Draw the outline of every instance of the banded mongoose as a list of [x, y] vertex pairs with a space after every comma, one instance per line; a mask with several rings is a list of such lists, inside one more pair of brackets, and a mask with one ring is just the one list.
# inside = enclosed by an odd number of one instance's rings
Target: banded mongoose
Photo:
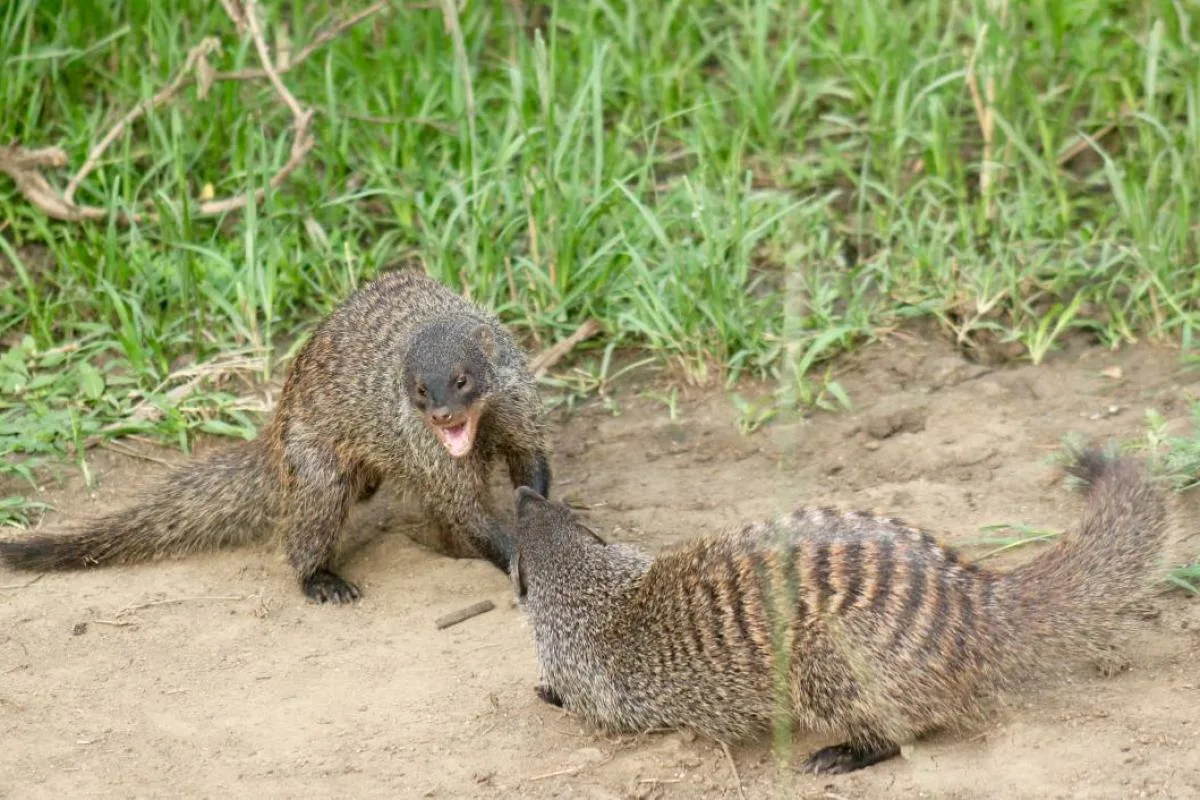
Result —
[[1169, 526], [1165, 502], [1136, 463], [1089, 449], [1075, 452], [1067, 471], [1091, 484], [1080, 527], [1029, 564], [998, 573], [967, 562], [927, 533], [893, 519], [813, 508], [684, 544], [653, 557], [629, 545], [606, 544], [563, 505], [547, 501], [526, 487], [516, 490], [517, 523], [510, 575], [519, 604], [533, 632], [541, 673], [537, 695], [609, 733], [688, 728], [728, 744], [769, 727], [796, 723], [815, 733], [847, 739], [808, 755], [803, 768], [812, 773], [847, 773], [896, 756], [901, 746], [927, 733], [968, 721], [982, 711], [982, 700], [1067, 664], [1066, 657], [1086, 654], [1109, 638], [1121, 607], [1151, 585], [1167, 541]]
[[76, 569], [117, 562], [130, 562], [245, 542], [278, 530], [305, 596], [319, 602], [345, 603], [359, 599], [361, 589], [334, 572], [331, 564], [351, 503], [371, 497], [385, 478], [394, 478], [420, 499], [429, 520], [445, 531], [453, 557], [483, 557], [506, 571], [513, 543], [494, 511], [487, 482], [491, 467], [498, 458], [506, 461], [512, 484], [548, 492], [551, 480], [543, 409], [521, 348], [495, 317], [419, 271], [388, 271], [356, 292], [319, 325], [290, 365], [276, 410], [257, 439], [226, 448], [174, 470], [138, 504], [84, 524], [64, 535], [40, 534], [0, 543], [0, 562], [25, 570]]

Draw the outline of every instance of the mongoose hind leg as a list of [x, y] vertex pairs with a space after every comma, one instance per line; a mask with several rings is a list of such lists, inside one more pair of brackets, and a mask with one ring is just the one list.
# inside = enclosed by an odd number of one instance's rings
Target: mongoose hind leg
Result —
[[362, 596], [357, 586], [334, 573], [330, 566], [352, 500], [358, 493], [350, 475], [340, 468], [335, 457], [322, 448], [309, 444], [288, 443], [287, 462], [290, 471], [285, 514], [285, 545], [290, 560], [297, 573], [302, 590], [309, 599], [321, 603], [341, 604], [354, 602]]
[[893, 742], [880, 738], [854, 738], [847, 742], [822, 748], [814, 752], [805, 760], [801, 771], [812, 774], [846, 774], [893, 758], [901, 753], [899, 746]]

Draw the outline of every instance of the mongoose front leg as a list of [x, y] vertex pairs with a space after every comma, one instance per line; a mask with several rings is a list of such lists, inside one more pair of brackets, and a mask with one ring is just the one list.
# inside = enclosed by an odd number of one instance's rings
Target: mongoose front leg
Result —
[[360, 598], [361, 592], [356, 585], [342, 578], [329, 568], [350, 504], [356, 493], [349, 476], [339, 468], [336, 458], [322, 448], [315, 445], [288, 443], [286, 456], [290, 474], [285, 513], [285, 543], [289, 558], [297, 573], [302, 590], [309, 599], [321, 603], [350, 603]]
[[547, 684], [539, 684], [535, 686], [535, 693], [540, 700], [556, 707], [563, 708], [563, 702], [561, 698], [555, 690]]
[[886, 739], [853, 739], [848, 742], [823, 748], [812, 753], [806, 760], [802, 768], [803, 772], [814, 774], [844, 774], [859, 770], [892, 758], [899, 754], [900, 750], [898, 745]]
[[424, 501], [427, 514], [450, 534], [460, 557], [471, 555], [485, 559], [507, 574], [514, 548], [512, 538], [499, 521], [483, 504], [487, 494], [486, 485], [480, 476], [464, 470], [456, 476], [458, 483], [452, 487], [444, 484], [429, 487], [424, 493]]
[[544, 498], [549, 499], [549, 494], [551, 483], [551, 470], [548, 457], [544, 451], [538, 450], [515, 452], [507, 456], [507, 461], [511, 482], [514, 488], [526, 486], [532, 489]]

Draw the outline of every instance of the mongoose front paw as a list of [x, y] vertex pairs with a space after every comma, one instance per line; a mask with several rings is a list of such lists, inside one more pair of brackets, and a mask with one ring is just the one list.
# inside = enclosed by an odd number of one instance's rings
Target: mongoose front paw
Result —
[[562, 708], [563, 704], [561, 697], [556, 693], [554, 689], [544, 684], [535, 685], [535, 692], [539, 699], [551, 705]]
[[303, 591], [308, 598], [318, 603], [349, 604], [361, 598], [361, 591], [357, 586], [326, 569], [320, 569], [303, 581]]
[[867, 746], [850, 743], [845, 743], [823, 748], [811, 754], [806, 760], [802, 768], [803, 772], [813, 774], [844, 774], [859, 770], [891, 758], [899, 754], [899, 747], [894, 745]]

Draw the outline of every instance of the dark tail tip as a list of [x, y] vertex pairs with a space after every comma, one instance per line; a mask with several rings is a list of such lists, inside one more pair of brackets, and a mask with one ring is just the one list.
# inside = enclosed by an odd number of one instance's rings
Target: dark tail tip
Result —
[[74, 548], [66, 546], [55, 538], [44, 536], [35, 536], [18, 541], [0, 541], [0, 562], [14, 569], [29, 571], [44, 571], [60, 569], [76, 569], [88, 566], [88, 562], [78, 554]]
[[1133, 466], [1132, 462], [1122, 457], [1117, 447], [1111, 445], [1103, 447], [1093, 444], [1086, 444], [1069, 441], [1064, 447], [1066, 454], [1064, 468], [1065, 472], [1089, 488], [1095, 485], [1105, 478], [1114, 474], [1128, 472]]

